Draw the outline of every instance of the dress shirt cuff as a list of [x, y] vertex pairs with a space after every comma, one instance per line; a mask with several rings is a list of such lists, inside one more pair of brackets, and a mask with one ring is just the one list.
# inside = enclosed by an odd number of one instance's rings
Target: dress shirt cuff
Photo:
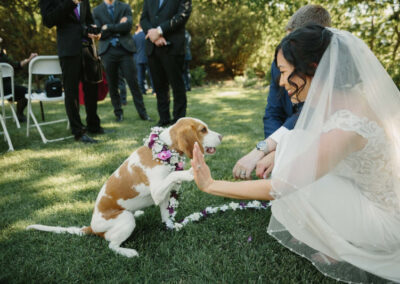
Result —
[[160, 26], [159, 26], [156, 28], [160, 36], [164, 35], [163, 34], [163, 32]]
[[269, 137], [270, 138], [276, 142], [278, 145], [281, 140], [281, 139], [285, 134], [289, 132], [289, 131], [286, 127], [282, 126], [281, 127], [271, 134]]

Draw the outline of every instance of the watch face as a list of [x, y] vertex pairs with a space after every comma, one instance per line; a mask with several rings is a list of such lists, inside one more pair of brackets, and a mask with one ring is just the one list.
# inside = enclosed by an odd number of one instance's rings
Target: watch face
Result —
[[265, 150], [267, 145], [265, 141], [264, 140], [259, 142], [258, 143], [256, 147], [257, 149], [263, 151]]

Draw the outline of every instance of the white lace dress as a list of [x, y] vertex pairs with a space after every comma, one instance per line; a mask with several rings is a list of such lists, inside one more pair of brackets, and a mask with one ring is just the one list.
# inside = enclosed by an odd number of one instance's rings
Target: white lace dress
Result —
[[[346, 110], [341, 110], [332, 115], [324, 126], [323, 131], [327, 132], [333, 129], [339, 129], [356, 132], [368, 141], [365, 147], [360, 151], [352, 153], [339, 163], [333, 171], [309, 185], [291, 194], [277, 199], [273, 201], [271, 222], [267, 231], [289, 249], [312, 261], [315, 266], [326, 275], [339, 280], [352, 282], [375, 283], [384, 280], [365, 272], [374, 274], [391, 281], [400, 282], [400, 210], [396, 195], [393, 189], [393, 181], [386, 137], [384, 131], [377, 123], [366, 118], [361, 118]], [[337, 261], [326, 261], [325, 255]]]

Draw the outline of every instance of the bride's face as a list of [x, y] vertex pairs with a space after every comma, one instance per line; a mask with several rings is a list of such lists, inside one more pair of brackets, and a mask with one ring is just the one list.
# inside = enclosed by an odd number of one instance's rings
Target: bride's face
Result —
[[280, 50], [277, 55], [277, 65], [280, 71], [280, 78], [279, 85], [285, 88], [288, 93], [291, 100], [294, 103], [304, 102], [307, 96], [308, 91], [311, 83], [312, 77], [306, 76], [304, 80], [297, 75], [292, 76], [289, 80], [289, 78], [295, 69], [293, 65], [291, 64], [284, 58], [282, 50]]

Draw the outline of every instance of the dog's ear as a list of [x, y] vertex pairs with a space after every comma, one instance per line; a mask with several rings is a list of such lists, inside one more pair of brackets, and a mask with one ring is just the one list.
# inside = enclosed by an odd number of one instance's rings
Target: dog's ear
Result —
[[189, 125], [179, 130], [178, 137], [178, 147], [188, 158], [192, 159], [193, 157], [193, 152], [194, 144], [196, 141], [199, 145], [202, 152], [204, 154], [204, 150], [202, 144], [199, 139], [196, 128], [192, 125]]

